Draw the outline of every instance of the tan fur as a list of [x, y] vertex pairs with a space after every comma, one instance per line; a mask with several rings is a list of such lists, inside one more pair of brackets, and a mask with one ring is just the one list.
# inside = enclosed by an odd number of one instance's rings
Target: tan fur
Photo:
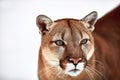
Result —
[[[120, 80], [120, 68], [119, 70], [120, 64], [119, 62], [120, 58], [120, 49], [119, 51], [120, 45], [120, 38], [119, 33], [120, 35], [120, 30], [114, 30], [114, 33], [112, 29], [114, 29], [111, 25], [110, 30], [105, 28], [104, 30], [104, 28], [105, 26], [100, 29], [100, 26], [98, 31], [98, 25], [99, 27], [98, 23], [96, 23], [96, 27], [94, 32], [91, 32], [94, 30], [95, 14], [94, 11], [91, 16], [91, 14], [87, 16], [89, 16], [93, 18], [92, 19], [91, 21], [94, 21], [94, 22], [89, 22], [88, 23], [89, 19], [86, 15], [86, 17], [80, 20], [72, 19], [62, 19], [51, 22], [52, 20], [51, 21], [48, 17], [42, 16], [43, 17], [48, 21], [47, 19], [49, 19], [49, 24], [51, 24], [52, 25], [47, 25], [46, 21], [41, 19], [39, 22], [37, 18], [37, 24], [42, 34], [42, 38], [40, 50], [39, 54], [38, 71], [38, 75], [40, 80]], [[76, 76], [72, 76], [66, 73], [65, 74], [66, 67], [67, 69], [66, 64], [71, 63], [68, 59], [71, 58], [71, 57], [76, 59], [78, 58], [80, 58], [84, 59], [80, 62], [78, 63], [84, 63], [84, 69]], [[64, 46], [60, 46], [56, 45], [54, 41], [56, 41], [57, 40], [61, 40], [64, 42]], [[87, 38], [90, 40], [84, 45], [80, 45], [81, 41], [85, 38]], [[110, 23], [112, 24], [116, 23], [114, 22], [115, 23]]]

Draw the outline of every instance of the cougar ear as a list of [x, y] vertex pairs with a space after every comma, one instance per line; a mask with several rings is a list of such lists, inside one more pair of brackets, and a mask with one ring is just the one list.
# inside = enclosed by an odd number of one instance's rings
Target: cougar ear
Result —
[[90, 31], [93, 31], [94, 29], [94, 24], [96, 23], [97, 19], [97, 13], [98, 12], [94, 11], [90, 13], [82, 19], [82, 21], [87, 22], [89, 24], [88, 29], [90, 29]]
[[38, 17], [37, 15], [36, 22], [36, 23], [41, 33], [43, 33], [49, 30], [50, 25], [53, 23], [51, 19], [48, 17], [44, 15], [39, 15]]

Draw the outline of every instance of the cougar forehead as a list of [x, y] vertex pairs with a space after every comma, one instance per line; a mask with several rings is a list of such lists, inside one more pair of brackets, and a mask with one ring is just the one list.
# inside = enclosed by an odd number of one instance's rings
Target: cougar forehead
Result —
[[55, 22], [52, 26], [51, 24], [52, 27], [50, 31], [49, 32], [48, 31], [49, 35], [59, 37], [61, 37], [63, 40], [70, 41], [72, 40], [70, 39], [74, 39], [72, 41], [74, 42], [77, 40], [79, 40], [85, 37], [89, 37], [87, 38], [91, 37], [91, 35], [89, 31], [85, 29], [87, 28], [84, 27], [87, 27], [83, 24], [84, 23], [76, 20], [70, 20], [64, 19], [66, 20], [55, 21]]

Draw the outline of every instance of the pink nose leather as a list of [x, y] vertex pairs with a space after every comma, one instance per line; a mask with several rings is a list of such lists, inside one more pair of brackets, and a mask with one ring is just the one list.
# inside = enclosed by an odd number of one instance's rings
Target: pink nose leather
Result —
[[69, 61], [72, 62], [74, 63], [72, 64], [77, 64], [83, 59], [81, 58], [70, 58]]

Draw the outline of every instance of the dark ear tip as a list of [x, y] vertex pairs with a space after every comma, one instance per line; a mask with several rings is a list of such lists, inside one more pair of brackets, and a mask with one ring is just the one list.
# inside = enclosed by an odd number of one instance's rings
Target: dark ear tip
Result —
[[89, 14], [93, 14], [96, 18], [98, 15], [97, 11], [93, 11]]
[[43, 18], [49, 18], [47, 16], [43, 15], [38, 15], [36, 19], [38, 21]]
[[45, 24], [52, 23], [52, 20], [48, 17], [45, 15], [38, 15], [36, 19], [36, 22], [44, 22]]
[[37, 19], [44, 18], [46, 18], [51, 19], [45, 15], [39, 15], [38, 14]]
[[97, 11], [93, 11], [91, 12], [97, 14]]

